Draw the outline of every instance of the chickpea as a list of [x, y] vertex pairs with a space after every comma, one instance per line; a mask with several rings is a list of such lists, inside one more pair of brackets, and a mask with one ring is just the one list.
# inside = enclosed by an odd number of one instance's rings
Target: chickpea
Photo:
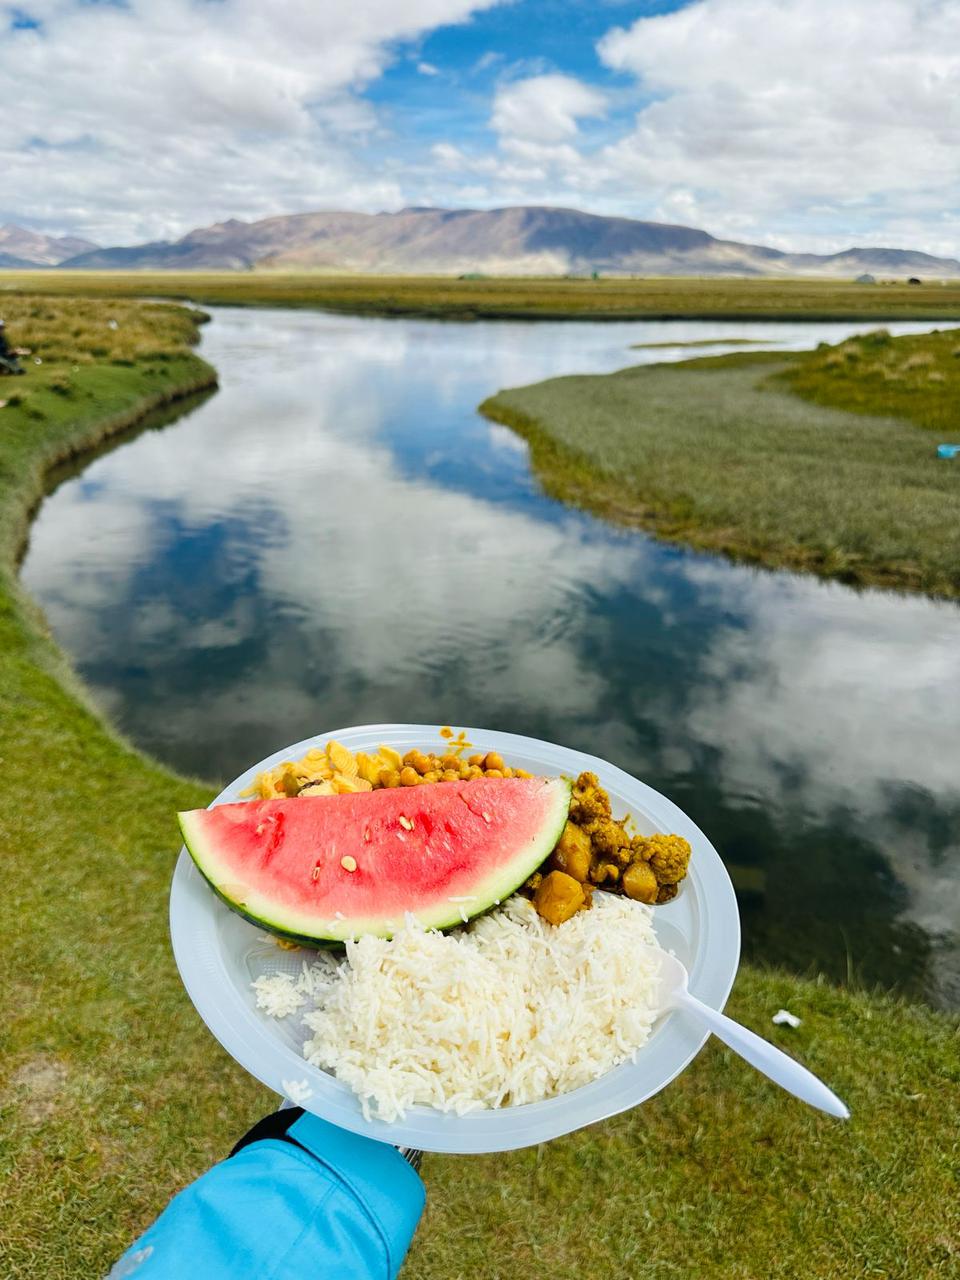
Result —
[[530, 779], [533, 775], [524, 769], [516, 768], [513, 771], [514, 777]]
[[499, 753], [491, 751], [487, 753], [483, 759], [483, 763], [484, 767], [487, 771], [494, 770], [498, 771], [499, 776], [502, 776], [502, 771], [504, 767], [504, 761]]
[[416, 758], [421, 754], [419, 750], [414, 747], [403, 756], [403, 764], [414, 767]]
[[443, 782], [460, 781], [460, 774], [459, 770], [448, 768], [443, 771], [441, 779]]
[[514, 771], [511, 767], [505, 766], [502, 771], [502, 776], [505, 778], [509, 778], [514, 776]]
[[466, 761], [460, 762], [458, 775], [461, 780], [466, 780], [471, 777], [471, 767]]
[[468, 764], [471, 766], [482, 766], [484, 762], [484, 756], [481, 754], [473, 754], [468, 759]]
[[445, 771], [459, 769], [460, 762], [457, 756], [450, 754], [446, 754], [441, 757], [440, 763]]
[[483, 769], [478, 765], [472, 765], [469, 769], [469, 779], [474, 779], [483, 776]]
[[441, 772], [437, 770], [430, 770], [422, 775], [422, 781], [425, 783], [435, 783], [440, 781], [442, 776]]
[[486, 777], [494, 777], [501, 778], [505, 775], [498, 769], [489, 768], [484, 771]]
[[404, 786], [411, 786], [415, 785], [420, 781], [420, 777], [415, 768], [408, 765], [401, 770], [399, 776], [399, 783]]
[[401, 773], [394, 769], [381, 769], [379, 773], [379, 780], [380, 786], [387, 788], [394, 788], [400, 785]]

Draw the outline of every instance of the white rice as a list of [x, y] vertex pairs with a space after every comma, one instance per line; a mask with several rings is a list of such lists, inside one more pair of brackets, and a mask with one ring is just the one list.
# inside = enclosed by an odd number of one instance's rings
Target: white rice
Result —
[[598, 891], [592, 909], [555, 928], [543, 922], [527, 899], [516, 896], [466, 930], [446, 935], [423, 929], [411, 916], [391, 941], [368, 936], [348, 943], [343, 961], [319, 954], [296, 980], [281, 974], [255, 981], [258, 1007], [275, 1018], [299, 1011], [312, 1034], [302, 1049], [308, 1062], [332, 1071], [357, 1094], [366, 1115], [392, 1122], [416, 1104], [461, 1114], [474, 1109], [532, 1102], [585, 1085], [631, 1056], [642, 1046], [656, 1017], [659, 962], [649, 907]]
[[292, 980], [285, 973], [257, 978], [252, 984], [256, 994], [257, 1007], [265, 1012], [269, 1017], [280, 1018], [290, 1016], [299, 1010], [306, 1002], [303, 995], [298, 991]]

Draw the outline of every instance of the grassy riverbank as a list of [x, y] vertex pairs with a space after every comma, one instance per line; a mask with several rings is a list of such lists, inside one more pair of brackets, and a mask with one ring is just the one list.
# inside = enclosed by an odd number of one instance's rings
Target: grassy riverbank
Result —
[[[819, 405], [860, 414], [896, 417], [937, 433], [940, 441], [960, 443], [960, 329], [894, 338], [884, 330], [875, 330], [849, 339], [834, 346], [823, 344], [815, 351], [798, 358], [782, 375], [783, 383], [800, 396]], [[955, 484], [952, 492], [960, 492]]]
[[752, 353], [629, 368], [610, 375], [560, 378], [498, 393], [481, 407], [486, 415], [519, 431], [531, 444], [533, 464], [549, 493], [621, 522], [646, 528], [663, 537], [753, 563], [802, 570], [856, 584], [886, 586], [946, 597], [960, 597], [960, 475], [956, 466], [935, 456], [938, 438], [917, 426], [957, 432], [954, 408], [960, 388], [960, 331], [895, 339], [875, 334], [801, 356]]
[[[188, 351], [194, 324], [184, 312], [69, 302], [45, 305], [25, 301], [19, 314], [4, 306], [15, 339], [35, 348], [45, 362], [23, 379], [0, 379], [0, 397], [23, 396], [0, 412], [0, 837], [6, 876], [0, 919], [4, 948], [0, 1011], [4, 1031], [0, 1081], [0, 1174], [4, 1187], [0, 1248], [5, 1279], [98, 1277], [177, 1189], [220, 1156], [273, 1100], [223, 1053], [204, 1029], [180, 986], [167, 941], [167, 893], [178, 841], [173, 812], [208, 802], [212, 788], [163, 770], [114, 736], [91, 708], [15, 578], [14, 562], [45, 471], [56, 459], [83, 451], [144, 410], [212, 379], [212, 371]], [[698, 1276], [705, 1280], [949, 1276], [959, 1260], [954, 1182], [960, 1107], [960, 1052], [955, 1021], [932, 1011], [807, 980], [744, 968], [735, 987], [730, 1011], [799, 1056], [833, 1084], [854, 1110], [850, 1124], [833, 1123], [787, 1098], [713, 1043], [669, 1090], [639, 1110], [543, 1148], [489, 1158], [426, 1158], [429, 1210], [404, 1272], [405, 1280], [493, 1280], [540, 1275], [556, 1280], [651, 1280]], [[782, 1005], [803, 1017], [800, 1029], [775, 1028], [769, 1018]]]
[[317, 273], [243, 272], [99, 272], [46, 270], [33, 272], [0, 271], [0, 311], [8, 293], [26, 292], [104, 297], [160, 297], [226, 305], [304, 307], [351, 313], [460, 319], [478, 318], [627, 320], [632, 319], [849, 320], [960, 319], [960, 281], [916, 286], [901, 284], [866, 286], [844, 281], [716, 278], [580, 279], [516, 277], [467, 280], [436, 276], [340, 276]]

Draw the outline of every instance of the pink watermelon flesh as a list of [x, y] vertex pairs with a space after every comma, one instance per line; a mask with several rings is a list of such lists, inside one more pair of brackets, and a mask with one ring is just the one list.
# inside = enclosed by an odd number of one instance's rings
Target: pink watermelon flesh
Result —
[[571, 787], [565, 779], [480, 778], [467, 782], [449, 782], [342, 795], [287, 798], [227, 804], [178, 814], [186, 846], [203, 876], [229, 906], [269, 931], [306, 943], [336, 942], [366, 934], [391, 936], [410, 912], [427, 927], [444, 929], [479, 914], [510, 895], [552, 851], [567, 821]]

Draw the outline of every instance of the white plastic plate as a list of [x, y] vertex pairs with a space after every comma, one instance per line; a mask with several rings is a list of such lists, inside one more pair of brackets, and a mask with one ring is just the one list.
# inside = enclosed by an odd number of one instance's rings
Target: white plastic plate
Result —
[[[296, 975], [310, 951], [288, 952], [277, 947], [258, 929], [227, 908], [213, 893], [182, 849], [171, 889], [170, 918], [173, 951], [185, 988], [210, 1031], [243, 1067], [278, 1094], [289, 1094], [291, 1082], [304, 1083], [310, 1094], [302, 1105], [326, 1120], [375, 1139], [431, 1151], [468, 1154], [513, 1149], [546, 1141], [636, 1106], [662, 1089], [688, 1064], [706, 1042], [707, 1034], [679, 1011], [662, 1015], [634, 1062], [626, 1062], [584, 1087], [537, 1103], [456, 1115], [421, 1106], [409, 1109], [404, 1120], [393, 1123], [365, 1119], [354, 1093], [330, 1073], [306, 1063], [300, 1052], [305, 1036], [298, 1015], [278, 1022], [257, 1010], [250, 981], [261, 974], [284, 971]], [[538, 740], [480, 729], [466, 729], [473, 751], [498, 750], [510, 764], [538, 774], [575, 776], [584, 769], [593, 770], [609, 793], [617, 818], [630, 811], [639, 833], [672, 832], [685, 836], [694, 848], [689, 873], [676, 900], [654, 910], [654, 924], [661, 945], [677, 954], [690, 971], [690, 991], [711, 1007], [722, 1010], [738, 968], [740, 940], [739, 916], [732, 885], [717, 852], [696, 825], [667, 798], [604, 760]], [[304, 755], [308, 749], [335, 738], [354, 752], [386, 743], [403, 752], [413, 747], [437, 751], [446, 746], [437, 726], [399, 724], [336, 729], [288, 746], [248, 769], [219, 795], [213, 804], [236, 801], [258, 772]]]

